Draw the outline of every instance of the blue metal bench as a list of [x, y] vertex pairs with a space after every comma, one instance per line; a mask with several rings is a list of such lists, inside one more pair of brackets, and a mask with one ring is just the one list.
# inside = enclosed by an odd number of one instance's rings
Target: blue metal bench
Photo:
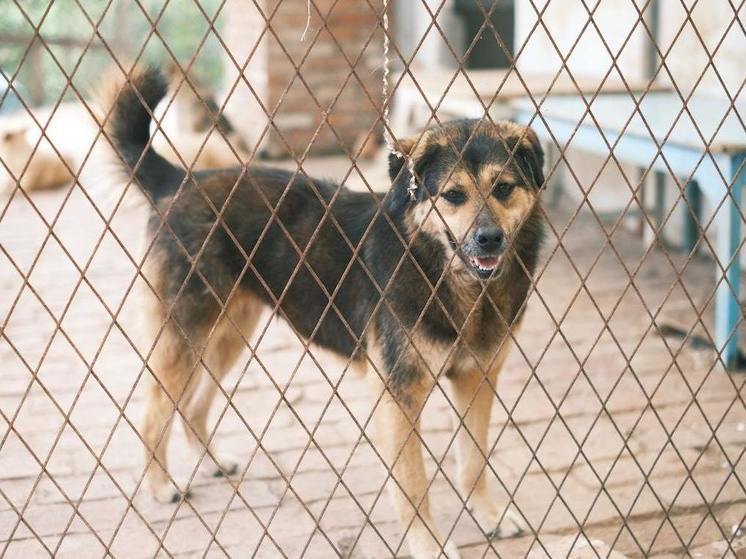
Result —
[[[716, 228], [715, 258], [717, 285], [715, 299], [715, 343], [727, 368], [735, 366], [738, 355], [738, 326], [743, 316], [739, 302], [741, 229], [743, 219], [742, 202], [743, 188], [746, 183], [746, 131], [743, 123], [746, 119], [746, 104], [732, 105], [727, 99], [695, 96], [688, 100], [681, 116], [683, 103], [678, 94], [671, 92], [654, 92], [638, 96], [640, 107], [629, 93], [600, 95], [591, 103], [589, 115], [583, 96], [547, 96], [538, 110], [533, 102], [524, 99], [514, 102], [515, 118], [518, 122], [531, 125], [543, 141], [558, 142], [561, 148], [571, 140], [571, 148], [608, 157], [611, 149], [616, 160], [683, 178], [686, 185], [684, 198], [691, 203], [701, 191], [716, 211], [713, 222]], [[688, 212], [685, 227], [685, 243], [688, 249], [694, 248], [703, 225]]]

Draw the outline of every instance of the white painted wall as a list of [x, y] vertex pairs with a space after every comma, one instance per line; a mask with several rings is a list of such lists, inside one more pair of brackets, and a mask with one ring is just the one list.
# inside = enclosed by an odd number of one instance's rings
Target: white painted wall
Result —
[[[582, 0], [534, 0], [535, 10], [530, 1], [519, 1], [515, 3], [516, 15], [516, 54], [523, 49], [517, 60], [519, 71], [529, 74], [554, 74], [561, 70], [564, 58], [568, 70], [575, 76], [602, 77], [614, 67], [614, 56], [618, 67], [627, 79], [638, 80], [642, 77], [645, 42], [645, 34], [640, 25], [635, 25], [639, 15], [632, 0], [601, 0], [591, 20]], [[595, 2], [585, 0], [591, 9]], [[542, 14], [540, 22], [537, 11]]]
[[[696, 93], [723, 96], [727, 90], [731, 96], [735, 94], [746, 76], [746, 39], [740, 23], [734, 21], [735, 13], [727, 0], [700, 0], [693, 9], [691, 16], [694, 27], [686, 21], [685, 4], [690, 10], [694, 0], [661, 0], [661, 24], [659, 44], [662, 51], [667, 52], [666, 62], [675, 82], [682, 90], [682, 94], [688, 94], [704, 72], [701, 82], [696, 88]], [[713, 57], [715, 69], [709, 65], [708, 51]], [[740, 13], [741, 23], [746, 16], [746, 9], [742, 8]]]
[[[530, 1], [516, 1], [516, 50], [525, 44], [523, 53], [518, 59], [519, 70], [528, 73], [557, 72], [561, 65], [561, 56], [568, 57], [567, 66], [574, 76], [603, 76], [613, 64], [610, 53], [619, 54], [617, 66], [628, 80], [644, 79], [645, 50], [648, 43], [647, 34], [638, 20], [638, 12], [648, 0], [599, 0], [591, 21], [583, 0], [534, 0], [535, 10]], [[728, 0], [679, 0], [659, 0], [660, 8], [658, 47], [666, 54], [666, 63], [671, 75], [664, 69], [659, 77], [664, 81], [674, 81], [687, 93], [706, 71], [696, 93], [722, 95], [724, 91], [717, 74], [721, 77], [728, 91], [734, 95], [745, 77], [746, 39]], [[708, 65], [708, 52], [714, 56], [717, 73]], [[538, 19], [536, 11], [543, 12], [542, 21], [532, 33]], [[687, 11], [693, 4], [690, 23], [686, 22]], [[596, 3], [592, 0], [584, 0], [591, 10]], [[570, 55], [570, 49], [579, 36], [579, 43]], [[746, 13], [746, 8], [741, 8], [741, 20]]]
[[[459, 56], [463, 55], [461, 46], [463, 42], [463, 31], [459, 19], [454, 13], [452, 0], [408, 0], [391, 3], [394, 10], [392, 20], [395, 24], [395, 44], [406, 61], [413, 56], [411, 68], [416, 77], [417, 69], [448, 68], [454, 71], [459, 65], [451, 50]], [[393, 49], [391, 59], [396, 67], [401, 67], [401, 63]], [[439, 28], [432, 24], [432, 14], [436, 14]], [[422, 41], [418, 51], [414, 53], [416, 46]]]

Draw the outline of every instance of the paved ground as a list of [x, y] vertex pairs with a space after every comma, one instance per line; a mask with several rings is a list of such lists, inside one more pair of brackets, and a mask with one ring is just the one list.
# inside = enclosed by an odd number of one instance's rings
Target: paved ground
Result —
[[[128, 337], [137, 340], [137, 305], [131, 293], [136, 256], [145, 212], [132, 202], [116, 212], [108, 231], [87, 198], [75, 190], [60, 212], [65, 192], [35, 196], [39, 212], [17, 197], [0, 217], [0, 360], [2, 367], [0, 390], [0, 549], [9, 557], [101, 557], [106, 546], [115, 557], [191, 556], [383, 557], [406, 553], [385, 493], [379, 496], [386, 474], [361, 431], [370, 408], [362, 378], [341, 374], [342, 364], [318, 351], [307, 355], [285, 326], [270, 319], [255, 360], [245, 359], [224, 385], [235, 393], [229, 406], [220, 398], [211, 416], [221, 445], [242, 458], [243, 473], [233, 481], [193, 479], [193, 499], [178, 505], [157, 505], [142, 490], [141, 446], [136, 433], [143, 407], [142, 363]], [[681, 284], [674, 280], [684, 258], [669, 259], [659, 250], [646, 255], [638, 239], [622, 229], [613, 234], [611, 250], [597, 222], [586, 212], [572, 222], [565, 211], [551, 213], [553, 227], [564, 234], [564, 249], [550, 233], [541, 274], [520, 336], [499, 383], [499, 399], [492, 430], [496, 499], [510, 492], [537, 535], [487, 544], [446, 478], [454, 475], [453, 453], [444, 454], [452, 438], [448, 402], [440, 392], [432, 397], [424, 422], [436, 517], [443, 531], [451, 531], [465, 557], [508, 557], [681, 556], [686, 547], [694, 557], [734, 556], [746, 543], [739, 529], [746, 513], [744, 376], [712, 368], [713, 352], [680, 347], [680, 341], [660, 338], [651, 326], [653, 317], [691, 327], [696, 321], [689, 299], [705, 307], [714, 285], [710, 263], [699, 259], [686, 267]], [[175, 477], [182, 483], [190, 479], [194, 465], [178, 432], [172, 450]], [[338, 160], [313, 160], [308, 170], [339, 177], [347, 167]], [[109, 219], [113, 200], [89, 181], [92, 196]], [[50, 238], [44, 220], [55, 223]], [[633, 285], [627, 275], [637, 269]], [[435, 460], [443, 462], [436, 476]]]

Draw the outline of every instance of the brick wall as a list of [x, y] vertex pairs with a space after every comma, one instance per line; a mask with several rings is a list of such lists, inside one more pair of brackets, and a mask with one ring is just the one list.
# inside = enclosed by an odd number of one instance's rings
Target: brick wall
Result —
[[[378, 117], [381, 93], [382, 37], [378, 24], [378, 17], [366, 0], [315, 0], [311, 7], [312, 15], [305, 41], [301, 40], [306, 23], [307, 4], [305, 0], [278, 0], [267, 0], [267, 14], [278, 8], [271, 20], [271, 31], [267, 36], [268, 68], [268, 108], [275, 112], [272, 120], [275, 127], [269, 137], [267, 148], [273, 156], [288, 155], [288, 149], [299, 156], [308, 149], [312, 154], [333, 153], [352, 149], [356, 139], [371, 128]], [[355, 73], [350, 77], [351, 64]], [[301, 66], [297, 73], [295, 66]]]

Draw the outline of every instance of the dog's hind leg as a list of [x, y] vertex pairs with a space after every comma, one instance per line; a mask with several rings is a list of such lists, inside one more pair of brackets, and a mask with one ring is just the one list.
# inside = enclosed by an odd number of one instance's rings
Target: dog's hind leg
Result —
[[490, 451], [487, 442], [491, 410], [495, 396], [495, 388], [497, 375], [508, 351], [509, 340], [506, 340], [492, 367], [484, 373], [478, 370], [462, 372], [452, 378], [453, 397], [458, 416], [456, 439], [457, 458], [459, 469], [459, 485], [464, 498], [468, 497], [468, 504], [481, 527], [489, 537], [512, 537], [522, 534], [526, 528], [522, 518], [515, 512], [499, 506], [491, 492], [488, 482], [488, 460]]
[[207, 369], [201, 368], [199, 386], [195, 390], [185, 408], [184, 427], [188, 442], [193, 451], [201, 460], [200, 470], [210, 476], [232, 475], [238, 469], [238, 463], [231, 455], [215, 450], [207, 425], [209, 411], [222, 379], [231, 368], [246, 347], [246, 343], [251, 337], [261, 313], [261, 304], [255, 299], [241, 295], [227, 306], [227, 317], [223, 317], [208, 340], [204, 360]]
[[146, 481], [155, 498], [161, 502], [177, 502], [182, 496], [182, 492], [174, 485], [168, 473], [167, 456], [167, 448], [170, 437], [174, 415], [178, 409], [183, 413], [184, 405], [197, 383], [189, 381], [195, 370], [194, 353], [184, 339], [174, 331], [172, 325], [167, 324], [153, 351], [149, 364], [154, 376], [153, 382], [149, 388], [148, 397], [142, 430], [142, 435], [145, 446]]

